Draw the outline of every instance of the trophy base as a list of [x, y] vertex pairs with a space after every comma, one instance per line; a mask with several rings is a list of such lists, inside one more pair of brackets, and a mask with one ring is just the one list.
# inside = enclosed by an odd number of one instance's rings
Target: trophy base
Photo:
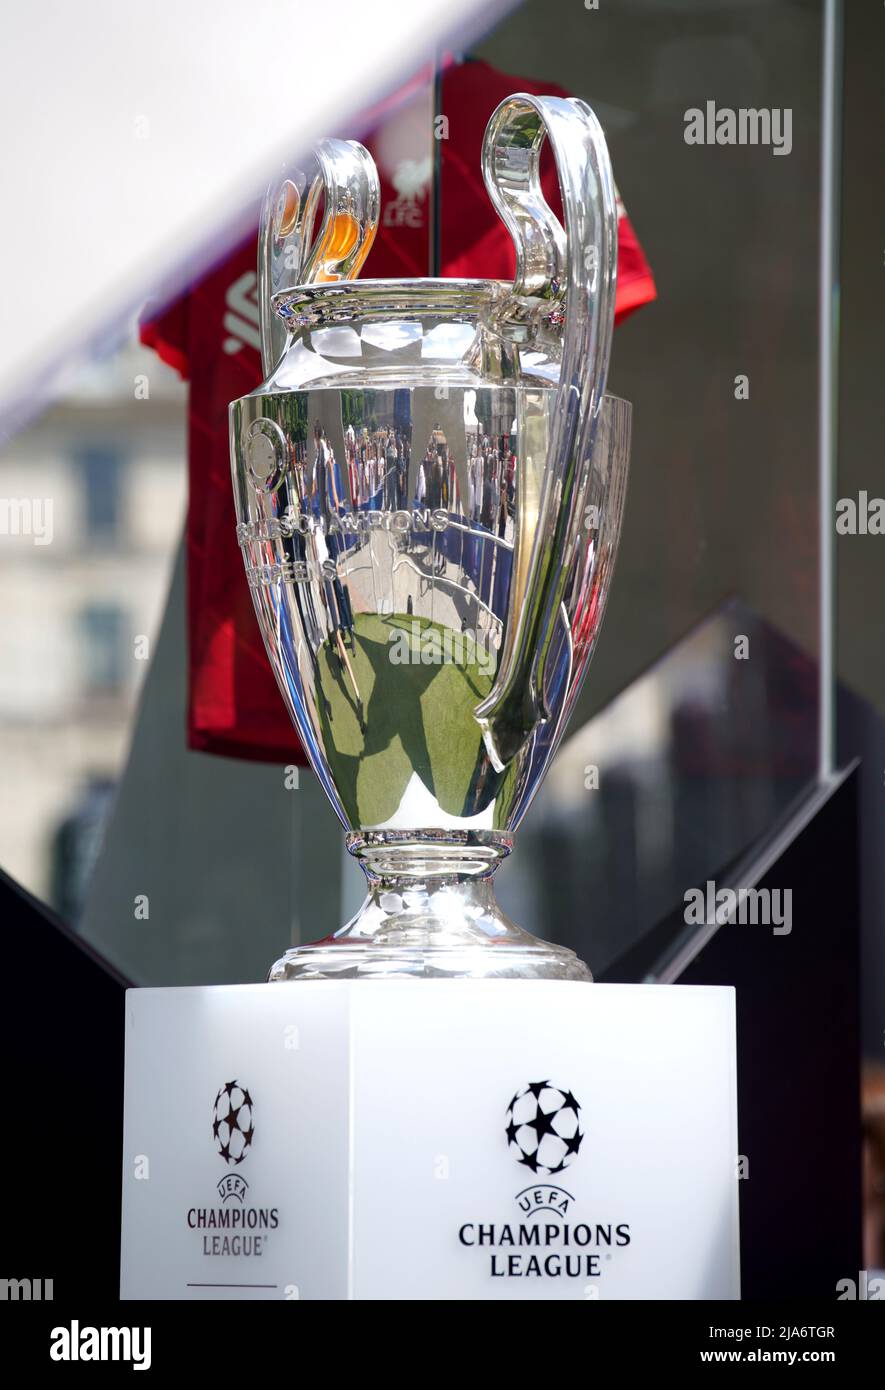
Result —
[[[122, 1143], [121, 1297], [126, 1300], [368, 1302], [515, 1301], [525, 1309], [549, 1300], [613, 1304], [620, 1300], [732, 1300], [740, 1297], [734, 989], [729, 987], [428, 982], [424, 984], [328, 982], [292, 990], [270, 985], [129, 989], [125, 1002], [125, 1122]], [[233, 1109], [237, 1118], [233, 1151], [219, 1128]], [[515, 1103], [526, 1126], [512, 1124]], [[239, 1089], [245, 1111], [230, 1095]]]
[[289, 949], [272, 967], [268, 975], [268, 981], [382, 979], [400, 978], [421, 979], [543, 979], [593, 982], [590, 970], [572, 951], [540, 942], [533, 946], [503, 945], [399, 949], [355, 942], [351, 944], [321, 942]]
[[348, 846], [367, 874], [369, 893], [355, 917], [331, 938], [289, 949], [269, 971], [268, 981], [383, 979], [533, 979], [592, 982], [591, 970], [569, 949], [535, 938], [506, 918], [495, 899], [492, 878], [501, 858], [510, 851], [510, 837], [498, 834], [421, 836], [391, 832], [355, 832], [348, 836]]

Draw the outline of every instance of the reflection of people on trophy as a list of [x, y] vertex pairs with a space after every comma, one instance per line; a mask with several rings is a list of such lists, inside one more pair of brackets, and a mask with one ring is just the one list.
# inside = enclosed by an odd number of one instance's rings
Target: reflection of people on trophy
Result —
[[449, 505], [449, 455], [446, 437], [438, 423], [435, 423], [429, 447], [432, 457], [432, 465], [428, 499], [428, 504], [432, 509], [441, 508], [447, 509]]
[[483, 487], [480, 512], [480, 522], [488, 530], [492, 531], [497, 514], [499, 499], [497, 477], [497, 461], [494, 455], [488, 454], [483, 479]]
[[360, 479], [357, 461], [357, 450], [356, 435], [352, 424], [348, 424], [344, 432], [344, 441], [350, 499], [352, 507], [358, 507], [360, 500]]
[[354, 509], [359, 509], [367, 504], [370, 492], [367, 468], [369, 448], [368, 433], [364, 426], [358, 432], [352, 423], [345, 428], [344, 439], [351, 504]]
[[516, 453], [511, 447], [507, 436], [505, 436], [505, 483], [508, 517], [513, 514], [514, 510], [516, 483]]
[[407, 437], [403, 435], [397, 462], [397, 507], [403, 510], [407, 505], [408, 479], [410, 456], [410, 444]]
[[415, 499], [416, 504], [420, 507], [424, 506], [428, 497], [429, 485], [433, 464], [433, 456], [430, 448], [428, 447], [419, 466], [417, 480]]
[[470, 446], [471, 451], [468, 469], [468, 517], [471, 522], [478, 522], [482, 496], [484, 459], [477, 446], [475, 438]]
[[[326, 607], [326, 616], [329, 630], [328, 639], [330, 662], [333, 670], [337, 669], [346, 691], [349, 682], [360, 727], [364, 729], [364, 713], [361, 695], [352, 664], [347, 651], [348, 642], [351, 653], [355, 654], [354, 622], [348, 587], [340, 578], [337, 559], [332, 556], [325, 536], [318, 527], [313, 533], [316, 558], [322, 577], [322, 590]], [[329, 539], [334, 544], [335, 536]]]
[[292, 469], [293, 485], [299, 508], [303, 507], [304, 501], [309, 495], [310, 489], [308, 478], [309, 473], [308, 454], [308, 446], [306, 441], [296, 441], [292, 447]]
[[[491, 620], [501, 620], [505, 606], [513, 560], [515, 502], [516, 498], [516, 443], [514, 430], [491, 435], [488, 428], [492, 421], [477, 419], [475, 430], [466, 435], [465, 501], [464, 520], [470, 528], [464, 538], [460, 563], [467, 579], [474, 585], [482, 613]], [[510, 418], [509, 402], [505, 411], [497, 410], [498, 422]]]
[[[332, 714], [331, 706], [323, 694], [315, 648], [321, 642], [323, 634], [314, 603], [312, 586], [305, 584], [292, 584], [289, 591], [290, 601], [298, 612], [303, 629], [312, 639], [306, 643], [306, 649], [314, 675], [318, 701], [321, 699], [327, 715], [331, 720]], [[304, 442], [293, 445], [288, 513], [304, 515], [309, 494], [307, 448]], [[281, 535], [279, 542], [286, 559], [293, 565], [293, 572], [309, 564], [309, 541], [296, 526]], [[281, 624], [285, 621], [281, 613], [280, 620]]]
[[[311, 444], [306, 447], [311, 536], [324, 532], [317, 540], [314, 563], [326, 567], [312, 593], [319, 610], [319, 642], [331, 655], [325, 674], [345, 691], [349, 706], [368, 700], [365, 633], [356, 645], [347, 584], [355, 585], [360, 613], [375, 611], [390, 572], [393, 611], [414, 616], [420, 602], [422, 616], [483, 641], [491, 652], [499, 650], [512, 568], [517, 447], [514, 402], [509, 398], [470, 400], [466, 410], [463, 402], [426, 398], [416, 416], [414, 400], [405, 391], [393, 400], [373, 391], [371, 398], [348, 396], [343, 404], [340, 430], [325, 416], [314, 421]], [[339, 528], [330, 522], [361, 512], [371, 514], [363, 521], [354, 515]]]
[[350, 500], [353, 510], [394, 511], [408, 508], [408, 481], [411, 456], [410, 428], [408, 423], [378, 425], [373, 415], [369, 425], [355, 426], [352, 421], [344, 428], [343, 437]]
[[385, 469], [384, 474], [384, 487], [383, 492], [385, 509], [396, 509], [396, 486], [398, 471], [398, 450], [396, 438], [389, 428], [383, 445]]
[[326, 527], [332, 515], [338, 515], [342, 507], [336, 461], [326, 439], [322, 425], [317, 421], [314, 427], [314, 440], [316, 452], [313, 472], [312, 509]]
[[506, 535], [507, 527], [509, 516], [508, 491], [507, 491], [506, 482], [499, 490], [498, 525], [498, 535], [499, 539], [504, 539]]

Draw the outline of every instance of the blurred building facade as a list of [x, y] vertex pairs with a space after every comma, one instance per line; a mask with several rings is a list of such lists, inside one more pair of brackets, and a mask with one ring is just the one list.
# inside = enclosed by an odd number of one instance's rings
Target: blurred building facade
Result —
[[28, 428], [0, 447], [0, 603], [3, 615], [0, 678], [0, 868], [75, 921], [116, 782], [125, 764], [137, 699], [159, 625], [183, 520], [186, 492], [186, 387], [133, 339], [111, 357], [82, 371], [67, 394]]

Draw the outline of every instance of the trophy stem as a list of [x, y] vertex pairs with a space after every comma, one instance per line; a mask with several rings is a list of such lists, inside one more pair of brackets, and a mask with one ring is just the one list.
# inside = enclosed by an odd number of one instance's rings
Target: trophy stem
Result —
[[511, 836], [494, 832], [418, 832], [373, 831], [349, 833], [347, 843], [367, 876], [368, 894], [356, 916], [333, 936], [312, 944], [292, 948], [270, 969], [270, 981], [371, 978], [503, 978], [593, 980], [589, 970], [572, 951], [533, 937], [508, 919], [497, 904], [492, 879], [501, 859], [511, 852]]

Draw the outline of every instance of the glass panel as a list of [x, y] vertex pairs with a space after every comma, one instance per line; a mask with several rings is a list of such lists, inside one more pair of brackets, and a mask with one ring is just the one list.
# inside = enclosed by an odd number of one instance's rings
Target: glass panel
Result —
[[[457, 64], [473, 64], [475, 103], [447, 102], [448, 82], [438, 84], [448, 151], [432, 145], [431, 87], [421, 88], [376, 150], [389, 188], [381, 228], [415, 234], [393, 275], [425, 274], [431, 258], [431, 215], [438, 221], [439, 261], [469, 275], [480, 216], [457, 168], [476, 165], [483, 126], [498, 95], [534, 82], [584, 97], [598, 113], [608, 137], [620, 194], [657, 288], [657, 302], [637, 308], [615, 331], [610, 388], [635, 406], [631, 483], [607, 618], [567, 739], [500, 877], [501, 902], [522, 925], [577, 948], [598, 972], [618, 975], [619, 965], [677, 905], [687, 886], [719, 872], [771, 828], [817, 776], [819, 564], [817, 321], [822, 5], [768, 0], [746, 5], [632, 0], [594, 10], [568, 0], [527, 0]], [[187, 625], [207, 606], [177, 572], [159, 639], [159, 622], [182, 520], [186, 471], [186, 390], [152, 353], [130, 346], [0, 453], [0, 490], [25, 510], [6, 509], [0, 561], [8, 658], [0, 666], [0, 749], [6, 771], [0, 803], [0, 864], [52, 903], [141, 984], [259, 979], [288, 940], [311, 940], [337, 928], [356, 906], [361, 875], [342, 852], [341, 832], [310, 772], [287, 777], [287, 763], [187, 751]], [[251, 261], [222, 288], [217, 326], [202, 300], [201, 339], [243, 376], [232, 397], [257, 384], [257, 288]], [[237, 642], [260, 642], [243, 578]], [[233, 546], [233, 500], [218, 494], [218, 516], [232, 531], [212, 544]], [[741, 112], [757, 112], [756, 141], [741, 143]], [[231, 698], [241, 711], [252, 677], [242, 673]], [[134, 736], [134, 703], [150, 668]], [[702, 121], [703, 144], [685, 139]], [[426, 178], [436, 168], [439, 199]], [[341, 135], [366, 129], [357, 119]]]
[[[619, 193], [655, 277], [658, 299], [615, 329], [610, 389], [634, 404], [634, 431], [627, 510], [605, 626], [575, 723], [599, 709], [725, 598], [737, 596], [812, 655], [818, 642], [817, 327], [822, 6], [766, 0], [750, 5], [673, 3], [639, 0], [590, 12], [568, 0], [530, 0], [499, 25], [476, 52], [498, 69], [557, 84], [591, 103], [606, 129]], [[781, 144], [686, 144], [687, 112], [706, 109], [712, 92], [717, 110], [777, 111], [771, 130], [789, 129]]]
[[[268, 670], [236, 542], [234, 501], [229, 482], [227, 403], [261, 382], [254, 238], [192, 287], [181, 325], [176, 305], [160, 319], [154, 336], [164, 351], [181, 346], [177, 334], [184, 334], [191, 380], [193, 517], [186, 547], [191, 572], [186, 586], [184, 554], [175, 575], [111, 822], [91, 883], [79, 929], [131, 979], [144, 984], [206, 983], [260, 979], [290, 940], [315, 939], [340, 927], [358, 871], [349, 865], [350, 882], [342, 884], [343, 837], [338, 823], [313, 773], [293, 765], [297, 744], [280, 696], [266, 674], [266, 695], [257, 696], [254, 683]], [[378, 124], [357, 116], [343, 136], [361, 135], [372, 143], [386, 195], [379, 238], [387, 275], [424, 275], [430, 269], [432, 216], [432, 84], [419, 78]], [[229, 654], [230, 628], [245, 659]], [[272, 748], [270, 763], [263, 760], [262, 737]], [[214, 751], [194, 751], [200, 736]], [[111, 642], [106, 615], [102, 641]]]
[[0, 673], [0, 867], [74, 923], [79, 919], [119, 777], [125, 764], [136, 707], [166, 598], [172, 560], [181, 530], [186, 490], [185, 390], [173, 372], [130, 338], [104, 362], [78, 371], [64, 397], [0, 449], [0, 601], [4, 617]]
[[[630, 978], [617, 962], [681, 904], [686, 889], [724, 872], [761, 836], [768, 834], [818, 774], [820, 689], [817, 670], [820, 580], [818, 463], [818, 263], [820, 208], [822, 5], [630, 3], [590, 12], [563, 0], [530, 0], [491, 33], [476, 53], [497, 68], [556, 83], [591, 103], [607, 131], [620, 196], [654, 273], [658, 298], [615, 329], [610, 387], [635, 405], [631, 474], [621, 545], [602, 635], [567, 740], [499, 878], [501, 902], [530, 929], [568, 943], [608, 978]], [[761, 114], [770, 143], [741, 143], [741, 111]], [[687, 143], [689, 124], [703, 118], [704, 144]], [[733, 112], [735, 143], [718, 143], [729, 136], [728, 113]]]
[[[675, 942], [690, 934], [681, 915], [685, 890], [712, 881], [727, 887], [737, 861], [791, 813], [806, 787], [817, 744], [814, 697], [818, 672], [812, 659], [744, 606], [733, 603], [703, 622], [564, 743], [519, 837], [517, 851], [502, 867], [498, 889], [501, 905], [531, 931], [569, 946], [588, 962], [596, 977], [628, 980], [663, 967]], [[733, 634], [736, 628], [748, 636], [754, 660], [745, 666], [733, 658]]]

